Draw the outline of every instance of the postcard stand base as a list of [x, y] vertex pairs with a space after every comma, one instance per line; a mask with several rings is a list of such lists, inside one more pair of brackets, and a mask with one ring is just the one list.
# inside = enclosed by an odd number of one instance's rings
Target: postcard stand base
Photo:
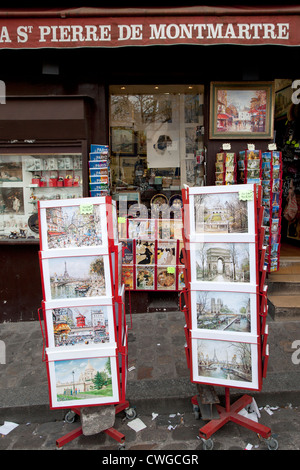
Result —
[[[56, 448], [60, 448], [69, 442], [77, 438], [83, 434], [82, 426], [79, 426], [65, 435], [61, 437], [56, 440]], [[114, 428], [115, 427], [111, 427], [107, 429], [102, 431], [103, 432], [108, 435], [121, 444], [121, 447], [124, 446], [125, 440], [125, 436]], [[115, 414], [117, 414], [124, 410], [130, 409], [129, 404], [130, 402], [126, 401], [115, 406]], [[76, 414], [80, 416], [80, 408], [75, 408], [71, 410]], [[131, 418], [131, 415], [128, 416]]]
[[[201, 428], [199, 430], [199, 436], [203, 442], [204, 450], [212, 450], [213, 446], [213, 441], [210, 439], [213, 434], [230, 421], [246, 428], [260, 435], [264, 440], [265, 438], [269, 450], [276, 450], [278, 446], [277, 442], [271, 435], [271, 429], [252, 420], [239, 414], [240, 411], [252, 402], [252, 397], [248, 395], [244, 395], [231, 405], [230, 402], [230, 389], [225, 386], [225, 408], [219, 405], [215, 405], [219, 414], [219, 419], [213, 419]], [[193, 403], [194, 396], [192, 400]]]

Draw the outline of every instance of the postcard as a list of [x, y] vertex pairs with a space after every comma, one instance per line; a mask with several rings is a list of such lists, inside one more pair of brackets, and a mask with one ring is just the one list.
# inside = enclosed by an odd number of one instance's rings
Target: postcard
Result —
[[49, 252], [40, 252], [44, 295], [44, 300], [48, 301], [57, 299], [72, 298], [112, 296], [112, 284], [109, 256], [94, 254], [88, 250], [82, 254], [82, 251], [79, 255], [73, 250], [72, 256], [64, 255], [59, 257], [55, 256], [56, 252], [50, 250], [52, 257], [49, 256]]
[[227, 285], [228, 289], [230, 284], [244, 286], [251, 284], [256, 286], [256, 262], [257, 256], [255, 243], [190, 243], [191, 281], [212, 284], [220, 284]]
[[107, 347], [108, 343], [115, 343], [114, 316], [114, 311], [112, 303], [96, 302], [88, 299], [82, 303], [82, 300], [74, 301], [68, 304], [57, 302], [56, 306], [50, 307], [44, 302], [44, 311], [46, 319], [48, 344], [49, 348], [57, 348], [57, 350], [63, 350], [79, 348], [82, 349], [88, 349], [96, 346], [101, 347]]
[[55, 359], [55, 355], [48, 354], [49, 361], [47, 363], [49, 373], [50, 387], [50, 405], [51, 409], [79, 406], [99, 405], [115, 403], [119, 401], [119, 390], [118, 381], [117, 360], [115, 356], [99, 357], [85, 357], [75, 358]]
[[224, 333], [231, 332], [253, 334], [257, 334], [257, 298], [256, 294], [245, 292], [206, 290], [193, 291], [190, 292], [191, 300], [191, 308], [192, 330], [207, 330], [211, 332], [219, 331]]
[[229, 386], [256, 390], [259, 388], [258, 369], [258, 345], [239, 341], [227, 341], [207, 339], [192, 338], [192, 369], [193, 381], [203, 383], [222, 386]]
[[176, 268], [172, 266], [168, 267], [158, 267], [157, 270], [157, 289], [160, 290], [175, 290], [176, 288]]
[[105, 197], [91, 198], [43, 201], [39, 201], [39, 208], [41, 232], [41, 245], [43, 250], [62, 250], [68, 248], [81, 248], [108, 245], [107, 223]]

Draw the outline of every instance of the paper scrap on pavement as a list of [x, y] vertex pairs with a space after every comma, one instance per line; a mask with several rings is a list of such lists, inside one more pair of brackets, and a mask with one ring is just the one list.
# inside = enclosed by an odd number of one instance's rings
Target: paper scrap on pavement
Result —
[[7, 435], [9, 433], [19, 425], [17, 424], [12, 422], [4, 421], [4, 423], [1, 427], [0, 425], [0, 434], [5, 435]]
[[152, 412], [152, 420], [154, 420], [158, 415], [158, 413], [156, 413]]
[[251, 450], [253, 447], [253, 445], [249, 443], [248, 443], [246, 447], [245, 446], [245, 450]]
[[137, 432], [138, 432], [147, 427], [141, 420], [140, 418], [136, 418], [128, 423], [128, 425], [129, 427]]

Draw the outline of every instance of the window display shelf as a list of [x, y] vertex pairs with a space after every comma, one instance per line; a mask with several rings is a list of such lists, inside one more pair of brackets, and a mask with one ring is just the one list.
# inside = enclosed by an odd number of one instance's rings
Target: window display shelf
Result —
[[37, 213], [37, 204], [38, 200], [67, 199], [82, 197], [83, 192], [82, 181], [82, 155], [78, 153], [66, 153], [28, 154], [22, 153], [18, 154], [0, 154], [0, 242], [11, 241], [26, 242], [30, 240], [39, 239], [39, 231]]

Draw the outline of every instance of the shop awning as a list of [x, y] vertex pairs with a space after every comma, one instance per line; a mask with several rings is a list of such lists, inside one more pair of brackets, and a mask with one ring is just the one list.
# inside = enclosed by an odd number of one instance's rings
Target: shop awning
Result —
[[160, 8], [93, 8], [0, 10], [0, 49], [68, 48], [89, 47], [109, 47], [190, 44], [208, 45], [219, 44], [300, 46], [300, 5], [281, 7], [252, 7], [246, 6], [234, 7], [212, 6]]

